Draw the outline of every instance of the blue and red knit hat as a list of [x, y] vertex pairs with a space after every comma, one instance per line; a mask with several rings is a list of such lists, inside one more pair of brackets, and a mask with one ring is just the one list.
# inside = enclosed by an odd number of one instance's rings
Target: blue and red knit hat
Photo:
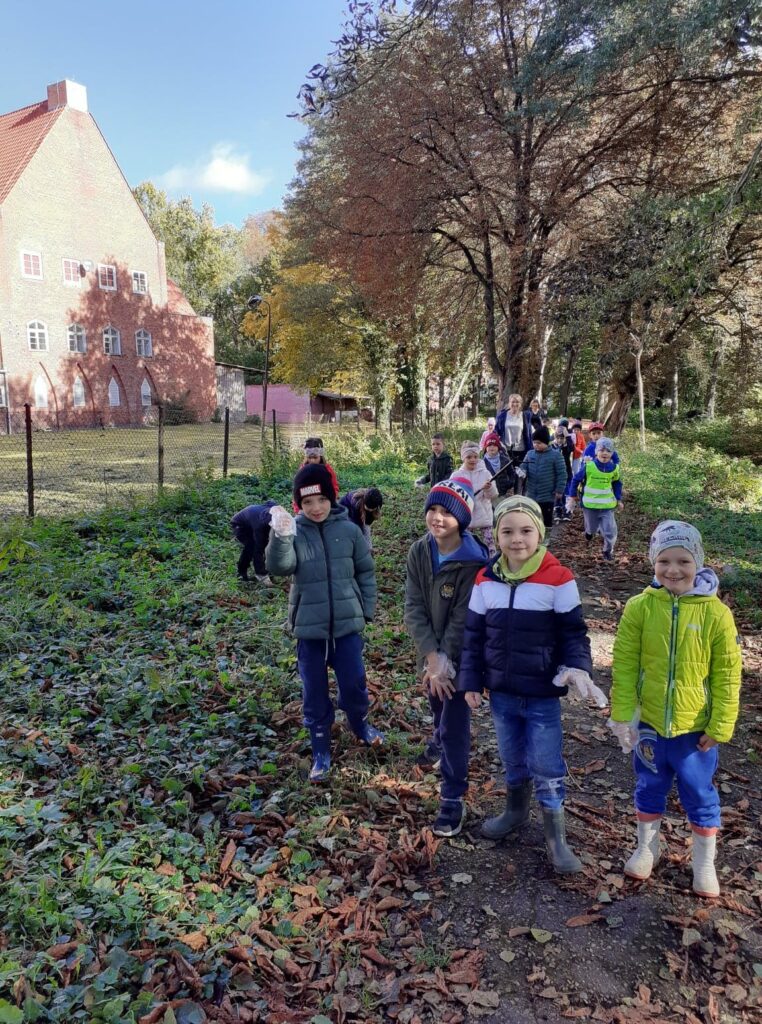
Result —
[[454, 476], [449, 479], [438, 483], [431, 489], [427, 497], [424, 510], [426, 513], [433, 505], [439, 505], [456, 518], [461, 534], [467, 529], [471, 521], [474, 507], [474, 492], [470, 480], [464, 477]]

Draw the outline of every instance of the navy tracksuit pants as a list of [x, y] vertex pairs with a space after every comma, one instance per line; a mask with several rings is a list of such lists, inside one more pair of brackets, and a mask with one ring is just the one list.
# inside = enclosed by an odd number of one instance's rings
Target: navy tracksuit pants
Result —
[[345, 712], [351, 729], [359, 735], [367, 716], [369, 704], [365, 670], [362, 655], [364, 643], [362, 635], [356, 633], [328, 640], [297, 639], [297, 665], [303, 688], [303, 707], [304, 723], [310, 732], [313, 753], [330, 752], [331, 727], [336, 717], [329, 689], [328, 667], [333, 668], [337, 683], [339, 708]]
[[461, 800], [468, 789], [468, 772], [470, 753], [470, 709], [462, 692], [457, 692], [450, 698], [443, 701], [429, 692], [429, 701], [434, 719], [434, 734], [433, 741], [440, 753], [440, 770], [441, 780], [440, 795], [443, 800]]

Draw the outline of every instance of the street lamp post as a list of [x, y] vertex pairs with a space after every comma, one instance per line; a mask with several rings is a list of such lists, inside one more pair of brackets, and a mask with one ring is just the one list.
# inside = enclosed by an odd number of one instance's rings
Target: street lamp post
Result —
[[271, 308], [269, 302], [258, 295], [254, 295], [249, 298], [247, 302], [247, 307], [252, 311], [258, 310], [261, 305], [267, 306], [267, 328], [265, 361], [263, 385], [262, 425], [264, 430], [266, 426], [267, 396], [269, 369], [270, 346], [271, 330]]

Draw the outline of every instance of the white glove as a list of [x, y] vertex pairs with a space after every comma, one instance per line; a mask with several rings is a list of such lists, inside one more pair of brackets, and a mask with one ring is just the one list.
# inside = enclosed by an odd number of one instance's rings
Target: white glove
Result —
[[516, 475], [517, 476], [521, 478], [525, 478], [527, 474], [526, 470], [520, 467], [517, 467], [515, 471]]
[[271, 527], [276, 536], [281, 537], [296, 536], [296, 522], [294, 518], [286, 509], [281, 506], [273, 506], [270, 511], [270, 515]]
[[607, 725], [617, 740], [623, 753], [628, 754], [634, 749], [638, 742], [639, 738], [639, 733], [637, 725], [640, 717], [639, 708], [633, 719], [629, 722], [620, 722], [609, 719]]
[[455, 669], [451, 661], [444, 653], [432, 651], [426, 657], [425, 675], [429, 685], [435, 694], [441, 699], [450, 697], [454, 692], [455, 688], [452, 682], [456, 675]]
[[594, 684], [590, 676], [586, 671], [576, 668], [568, 668], [560, 665], [558, 671], [552, 682], [556, 687], [562, 687], [573, 683], [582, 699], [592, 699], [598, 707], [602, 708], [608, 706], [608, 701], [602, 690]]

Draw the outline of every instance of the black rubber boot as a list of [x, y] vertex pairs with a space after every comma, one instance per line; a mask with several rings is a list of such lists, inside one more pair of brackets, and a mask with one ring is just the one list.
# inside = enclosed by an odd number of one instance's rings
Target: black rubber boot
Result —
[[564, 807], [554, 810], [542, 807], [544, 833], [548, 854], [553, 868], [557, 873], [566, 874], [577, 873], [583, 870], [582, 863], [569, 847], [566, 841]]
[[530, 779], [516, 786], [509, 786], [507, 790], [505, 811], [499, 816], [485, 820], [482, 824], [480, 829], [481, 835], [488, 839], [497, 840], [504, 838], [513, 831], [525, 824], [529, 819], [532, 790], [532, 783]]

